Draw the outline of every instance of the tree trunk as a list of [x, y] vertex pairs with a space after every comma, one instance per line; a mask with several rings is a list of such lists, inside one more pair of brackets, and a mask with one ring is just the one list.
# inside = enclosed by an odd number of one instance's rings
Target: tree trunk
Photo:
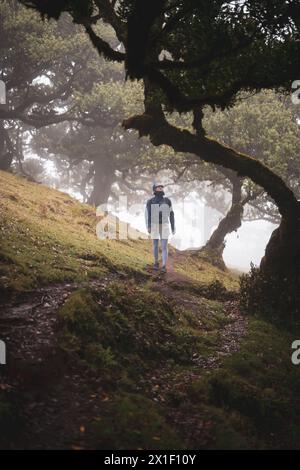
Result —
[[266, 248], [265, 255], [262, 260], [260, 266], [260, 270], [252, 269], [248, 276], [241, 279], [241, 306], [247, 311], [251, 313], [257, 311], [268, 319], [277, 324], [299, 329], [300, 323], [300, 212], [299, 208], [298, 216], [292, 217], [283, 217], [279, 227], [274, 231]]
[[11, 142], [7, 131], [4, 127], [3, 121], [0, 121], [0, 170], [7, 171], [11, 166], [13, 159], [13, 150]]
[[241, 226], [243, 211], [244, 207], [242, 203], [242, 194], [241, 190], [242, 186], [242, 180], [236, 176], [232, 176], [231, 180], [232, 184], [232, 201], [231, 206], [229, 210], [225, 216], [220, 222], [218, 226], [214, 231], [209, 239], [201, 250], [217, 250], [221, 257], [225, 246], [225, 237], [230, 233], [237, 230]]
[[227, 269], [223, 257], [223, 253], [225, 246], [225, 237], [230, 233], [237, 230], [241, 225], [244, 208], [244, 204], [242, 202], [242, 179], [236, 176], [236, 174], [228, 171], [226, 175], [230, 180], [232, 184], [232, 201], [231, 206], [225, 217], [223, 217], [204, 246], [195, 252], [196, 257], [198, 253], [207, 254], [211, 262], [223, 270]]
[[94, 171], [95, 169], [93, 189], [89, 198], [88, 203], [92, 205], [98, 206], [102, 204], [106, 204], [110, 195], [111, 187], [114, 181], [114, 176], [115, 172], [111, 165], [103, 159], [100, 158], [94, 161]]
[[260, 267], [262, 272], [268, 274], [276, 272], [280, 276], [290, 279], [300, 275], [300, 202], [298, 202], [298, 211], [288, 217], [286, 216], [282, 217], [279, 227], [273, 232], [265, 250], [265, 254], [261, 261]]

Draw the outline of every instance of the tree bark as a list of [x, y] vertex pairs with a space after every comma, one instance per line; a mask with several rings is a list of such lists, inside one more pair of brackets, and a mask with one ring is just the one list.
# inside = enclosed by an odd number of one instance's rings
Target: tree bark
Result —
[[231, 206], [225, 217], [222, 218], [218, 226], [214, 231], [209, 239], [206, 243], [201, 249], [201, 251], [214, 250], [222, 257], [223, 251], [225, 247], [225, 237], [230, 233], [237, 230], [241, 226], [244, 207], [242, 203], [242, 179], [232, 174], [231, 180], [232, 184], [232, 201]]
[[294, 279], [300, 275], [300, 203], [298, 203], [298, 212], [294, 216], [287, 217], [283, 217], [279, 226], [272, 234], [265, 251], [265, 254], [261, 261], [260, 267], [262, 272], [268, 274], [276, 272], [278, 275], [287, 279]]
[[110, 195], [111, 187], [114, 181], [114, 170], [111, 166], [106, 160], [100, 158], [94, 161], [94, 168], [95, 172], [94, 177], [93, 189], [89, 198], [88, 203], [92, 205], [98, 206], [102, 204], [106, 204]]

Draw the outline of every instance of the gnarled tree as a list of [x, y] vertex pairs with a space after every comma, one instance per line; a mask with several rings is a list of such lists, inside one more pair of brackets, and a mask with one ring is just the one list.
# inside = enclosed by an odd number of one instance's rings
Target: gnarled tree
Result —
[[[157, 0], [147, 1], [121, 0], [117, 2], [109, 0], [46, 2], [42, 0], [21, 0], [25, 5], [36, 8], [45, 16], [58, 18], [62, 11], [69, 11], [76, 22], [83, 24], [92, 42], [99, 53], [109, 60], [124, 62], [128, 79], [143, 79], [145, 94], [145, 114], [133, 116], [124, 121], [124, 127], [138, 130], [140, 135], [148, 135], [154, 145], [168, 145], [176, 151], [192, 153], [205, 161], [217, 164], [234, 171], [241, 177], [247, 177], [264, 189], [277, 206], [281, 216], [281, 222], [269, 241], [260, 269], [266, 273], [277, 273], [280, 279], [288, 278], [294, 281], [299, 276], [300, 264], [300, 204], [293, 192], [281, 178], [260, 161], [206, 136], [202, 123], [204, 106], [227, 108], [234, 104], [237, 94], [242, 90], [257, 92], [263, 89], [277, 89], [290, 91], [291, 83], [298, 78], [300, 71], [300, 5], [298, 1], [274, 0], [249, 0], [241, 1]], [[93, 26], [99, 19], [110, 23], [124, 47], [124, 52], [115, 49], [95, 33]], [[194, 112], [193, 130], [180, 129], [168, 122], [167, 113], [175, 110], [182, 113]]]

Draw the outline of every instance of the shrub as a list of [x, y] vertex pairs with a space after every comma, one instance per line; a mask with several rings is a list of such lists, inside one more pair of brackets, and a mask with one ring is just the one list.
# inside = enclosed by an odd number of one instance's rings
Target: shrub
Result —
[[269, 320], [278, 324], [290, 326], [300, 326], [300, 278], [299, 276], [293, 281], [276, 273], [272, 274], [265, 274], [258, 268], [251, 264], [251, 269], [249, 273], [241, 276], [240, 281], [240, 303], [243, 310], [248, 313], [257, 313]]

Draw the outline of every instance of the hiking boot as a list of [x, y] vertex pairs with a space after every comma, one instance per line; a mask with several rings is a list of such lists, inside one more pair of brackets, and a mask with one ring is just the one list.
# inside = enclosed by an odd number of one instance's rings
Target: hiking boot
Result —
[[162, 266], [161, 271], [162, 273], [166, 273], [167, 271], [167, 270], [166, 266]]
[[155, 270], [158, 270], [159, 268], [159, 263], [157, 262], [155, 262], [153, 266], [154, 271]]

